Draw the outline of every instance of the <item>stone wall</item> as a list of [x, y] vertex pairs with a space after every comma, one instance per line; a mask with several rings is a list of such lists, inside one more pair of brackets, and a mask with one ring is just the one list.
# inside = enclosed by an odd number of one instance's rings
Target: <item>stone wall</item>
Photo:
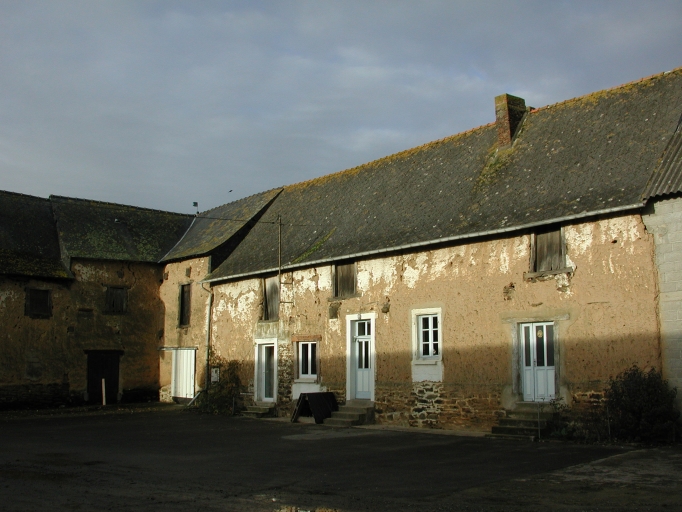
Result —
[[[119, 396], [123, 401], [152, 400], [158, 398], [158, 347], [162, 333], [164, 312], [158, 293], [161, 271], [158, 266], [148, 264], [73, 260], [70, 267], [76, 279], [59, 281], [0, 278], [0, 324], [5, 326], [0, 335], [0, 401], [6, 406], [44, 405], [83, 402], [87, 388], [87, 350], [114, 350], [122, 353], [119, 363]], [[51, 316], [45, 318], [33, 318], [25, 313], [27, 288], [49, 290], [52, 304]], [[126, 291], [127, 307], [124, 313], [116, 314], [108, 313], [105, 300], [107, 287], [123, 287]]]

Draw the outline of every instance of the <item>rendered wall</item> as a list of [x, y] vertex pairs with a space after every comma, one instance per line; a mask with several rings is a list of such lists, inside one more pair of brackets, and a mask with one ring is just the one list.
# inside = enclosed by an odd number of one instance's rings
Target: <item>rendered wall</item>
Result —
[[[0, 334], [0, 399], [5, 406], [36, 405], [49, 405], [78, 402], [84, 399], [87, 386], [87, 350], [120, 350], [119, 393], [122, 400], [150, 400], [158, 397], [158, 356], [157, 351], [164, 313], [157, 293], [162, 273], [155, 265], [74, 260], [71, 267], [76, 280], [68, 282], [54, 282], [0, 278], [0, 319], [4, 328]], [[52, 316], [46, 319], [32, 318], [24, 314], [27, 287], [50, 289], [52, 298]], [[105, 291], [107, 286], [126, 287], [128, 310], [122, 314], [106, 314], [105, 309]]]
[[[206, 373], [206, 319], [208, 302], [210, 294], [208, 285], [203, 285], [199, 282], [205, 278], [209, 270], [209, 258], [205, 257], [167, 264], [164, 270], [162, 283], [159, 291], [161, 299], [165, 307], [165, 320], [163, 330], [163, 338], [160, 345], [163, 349], [184, 348], [196, 348], [196, 359], [195, 386], [197, 390], [204, 387]], [[170, 391], [172, 366], [172, 350], [161, 350], [159, 364], [161, 396], [162, 401], [171, 401]], [[179, 313], [180, 299], [180, 286], [188, 283], [191, 287], [191, 298], [190, 321], [189, 325], [181, 326]]]
[[[576, 268], [572, 276], [564, 274], [527, 282], [522, 275], [529, 270], [530, 236], [526, 235], [358, 262], [358, 297], [331, 301], [331, 266], [325, 266], [282, 274], [280, 321], [276, 324], [258, 322], [262, 291], [259, 278], [214, 286], [212, 338], [215, 349], [227, 358], [244, 360], [248, 367], [244, 377], [253, 381], [254, 338], [278, 337], [279, 406], [281, 414], [289, 413], [293, 371], [292, 336], [320, 336], [321, 385], [336, 393], [342, 402], [346, 395], [346, 317], [372, 312], [376, 315], [376, 355], [375, 396], [378, 421], [437, 427], [487, 427], [520, 399], [518, 367], [518, 322], [553, 320], [556, 326], [559, 393], [570, 403], [598, 398], [609, 379], [635, 362], [643, 367], [660, 366], [653, 242], [638, 214], [565, 227], [568, 264]], [[441, 308], [443, 349], [442, 382], [413, 380], [411, 314], [414, 308]], [[330, 309], [338, 309], [338, 318], [330, 318]]]
[[662, 363], [663, 374], [671, 386], [678, 389], [677, 401], [678, 407], [682, 408], [682, 198], [673, 198], [658, 201], [652, 204], [644, 218], [647, 228], [654, 234], [656, 249], [656, 261], [658, 272], [660, 292], [659, 296], [661, 335]]

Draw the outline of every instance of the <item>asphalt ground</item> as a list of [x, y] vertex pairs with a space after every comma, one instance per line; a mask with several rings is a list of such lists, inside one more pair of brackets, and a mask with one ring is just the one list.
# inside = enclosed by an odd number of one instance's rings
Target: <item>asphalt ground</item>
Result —
[[177, 406], [141, 408], [116, 408], [82, 411], [78, 414], [20, 413], [0, 415], [0, 511], [106, 510], [137, 511], [384, 511], [408, 510], [421, 511], [479, 510], [484, 511], [541, 511], [682, 510], [682, 448], [676, 447], [650, 449], [616, 446], [589, 446], [552, 442], [535, 443], [374, 428], [334, 429], [316, 425], [191, 413]]

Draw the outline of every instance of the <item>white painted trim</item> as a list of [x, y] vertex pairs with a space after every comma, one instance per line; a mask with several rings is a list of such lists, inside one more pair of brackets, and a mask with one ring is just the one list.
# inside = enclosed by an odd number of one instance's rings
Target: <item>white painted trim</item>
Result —
[[[442, 310], [439, 306], [434, 308], [411, 309], [412, 339], [412, 360], [414, 364], [437, 364], [437, 362], [442, 361], [443, 347], [442, 311]], [[438, 315], [439, 356], [429, 356], [425, 357], [421, 355], [421, 345], [419, 333], [419, 326], [417, 321], [418, 317], [424, 315]]]
[[[255, 351], [254, 378], [254, 401], [277, 402], [278, 394], [278, 338], [265, 338], [263, 339], [256, 339], [254, 342]], [[274, 388], [273, 393], [273, 399], [268, 399], [260, 398], [259, 393], [259, 389], [260, 377], [259, 373], [260, 365], [260, 350], [263, 345], [274, 345], [274, 380], [273, 384]]]
[[371, 363], [370, 398], [373, 402], [375, 399], [376, 358], [375, 340], [376, 334], [376, 312], [366, 313], [346, 314], [346, 399], [349, 400], [355, 399], [354, 393], [355, 389], [355, 377], [353, 374], [353, 364], [352, 343], [353, 333], [352, 326], [354, 321], [363, 320], [371, 320], [370, 351], [371, 355], [370, 359]]

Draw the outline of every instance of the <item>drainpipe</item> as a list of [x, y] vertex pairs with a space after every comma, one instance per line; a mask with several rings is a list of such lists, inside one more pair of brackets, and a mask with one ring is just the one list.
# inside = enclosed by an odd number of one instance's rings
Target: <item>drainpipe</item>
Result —
[[206, 362], [205, 389], [208, 398], [208, 389], [210, 385], [210, 357], [211, 353], [210, 349], [211, 337], [211, 315], [213, 299], [213, 293], [212, 289], [206, 290], [202, 282], [202, 289], [208, 291], [209, 295], [207, 307], [206, 320]]

